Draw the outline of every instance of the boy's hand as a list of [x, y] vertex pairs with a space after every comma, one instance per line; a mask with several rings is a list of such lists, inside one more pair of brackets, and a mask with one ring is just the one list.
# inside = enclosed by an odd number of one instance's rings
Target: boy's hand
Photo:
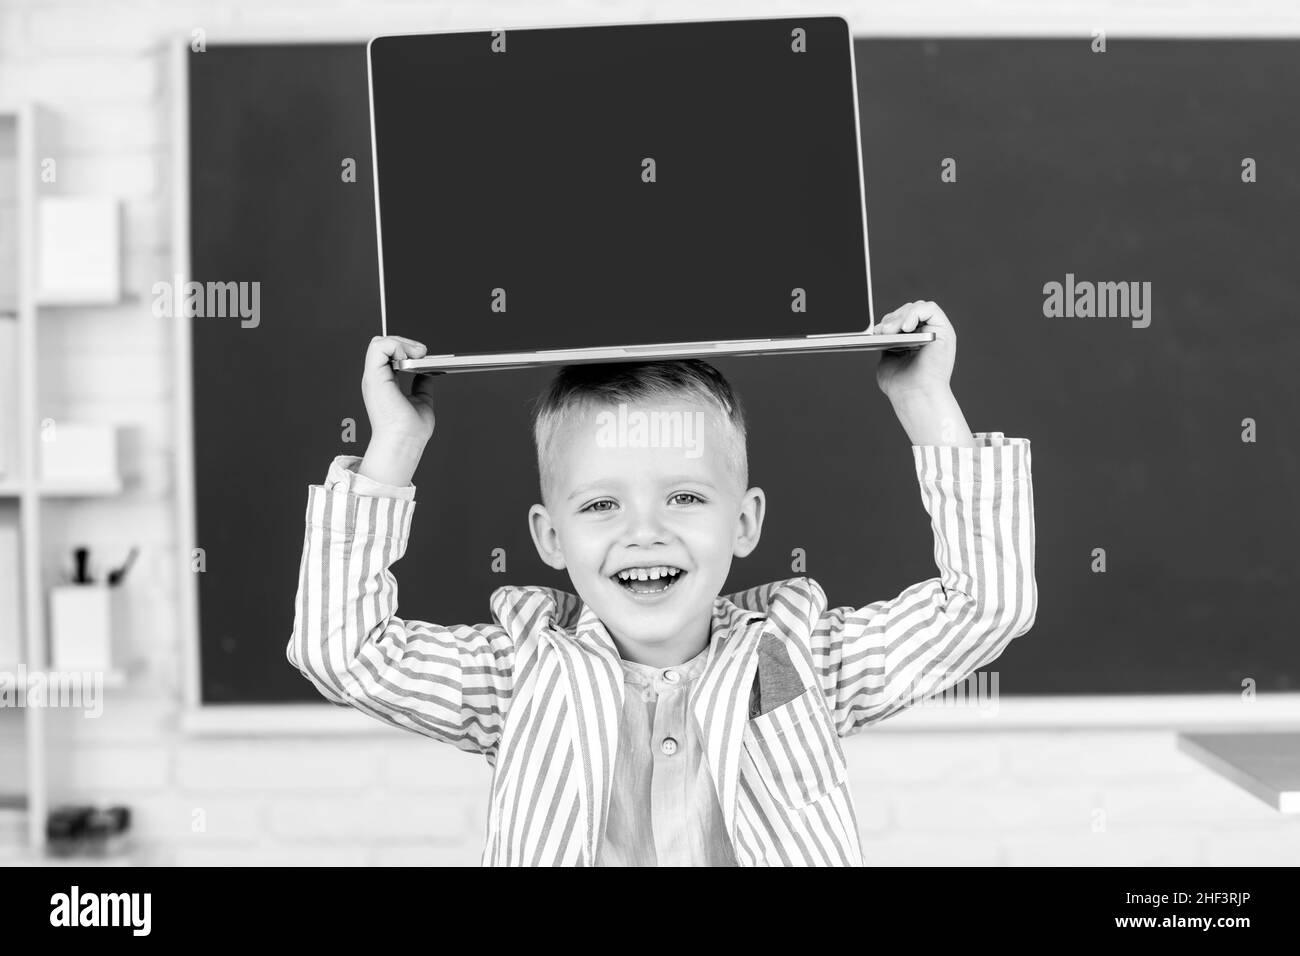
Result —
[[431, 375], [418, 375], [413, 383], [410, 397], [403, 393], [390, 362], [394, 359], [417, 358], [428, 352], [422, 343], [396, 336], [378, 337], [371, 339], [366, 355], [362, 384], [363, 398], [371, 426], [371, 440], [364, 457], [358, 467], [358, 473], [381, 483], [402, 487], [409, 485], [435, 424]]
[[901, 423], [914, 445], [974, 446], [975, 442], [961, 410], [951, 391], [950, 380], [954, 365], [956, 342], [955, 332], [943, 311], [933, 301], [916, 301], [887, 314], [874, 329], [874, 334], [891, 334], [930, 331], [935, 334], [935, 340], [913, 349], [887, 349], [882, 351], [877, 371], [877, 384], [890, 400]]
[[411, 339], [395, 336], [377, 336], [371, 339], [366, 355], [362, 384], [362, 392], [371, 427], [372, 436], [396, 441], [426, 443], [432, 435], [435, 424], [432, 390], [432, 376], [420, 375], [416, 377], [409, 397], [403, 393], [391, 364], [393, 360], [422, 357], [428, 351], [424, 345]]
[[877, 369], [877, 384], [892, 401], [908, 393], [942, 393], [948, 391], [955, 360], [956, 340], [955, 332], [945, 313], [932, 301], [915, 301], [895, 310], [882, 318], [874, 329], [874, 334], [893, 334], [926, 331], [935, 333], [935, 340], [916, 348], [882, 350]]

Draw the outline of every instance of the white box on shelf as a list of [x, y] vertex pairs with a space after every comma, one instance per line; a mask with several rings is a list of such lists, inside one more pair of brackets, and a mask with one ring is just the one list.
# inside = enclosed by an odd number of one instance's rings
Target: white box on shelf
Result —
[[52, 421], [48, 425], [42, 424], [39, 444], [41, 457], [40, 476], [42, 482], [56, 485], [61, 483], [112, 484], [119, 482], [117, 429], [114, 425]]
[[18, 324], [16, 316], [0, 314], [0, 483], [17, 482], [19, 475], [19, 437]]
[[121, 240], [120, 201], [113, 197], [49, 196], [39, 198], [37, 208], [36, 303], [43, 305], [116, 304], [121, 298]]
[[17, 513], [16, 509], [0, 515], [0, 670], [11, 670], [24, 660], [22, 634], [21, 569], [20, 534], [16, 523]]
[[104, 584], [56, 585], [50, 589], [50, 668], [57, 671], [97, 671], [106, 673], [125, 666], [122, 642], [125, 631], [125, 593], [123, 587]]

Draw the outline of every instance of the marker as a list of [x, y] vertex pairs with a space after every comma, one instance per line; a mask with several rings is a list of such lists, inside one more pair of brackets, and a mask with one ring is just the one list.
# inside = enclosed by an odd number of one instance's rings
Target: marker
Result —
[[110, 586], [116, 586], [120, 582], [127, 572], [138, 554], [138, 548], [133, 546], [130, 551], [126, 560], [121, 567], [110, 571], [107, 581]]
[[74, 551], [74, 555], [76, 563], [76, 570], [73, 582], [75, 584], [89, 584], [94, 582], [89, 576], [87, 567], [89, 554], [88, 549], [84, 547], [80, 547]]

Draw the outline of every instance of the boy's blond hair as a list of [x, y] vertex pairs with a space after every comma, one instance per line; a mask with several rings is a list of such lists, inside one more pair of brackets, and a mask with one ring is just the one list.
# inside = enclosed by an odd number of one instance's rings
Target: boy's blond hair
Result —
[[646, 402], [693, 399], [716, 410], [729, 437], [726, 457], [742, 493], [748, 486], [746, 423], [742, 406], [726, 379], [712, 365], [697, 359], [686, 360], [570, 365], [559, 369], [546, 391], [534, 402], [532, 417], [542, 501], [549, 505], [548, 494], [554, 479], [554, 445], [557, 435], [572, 418], [591, 409]]

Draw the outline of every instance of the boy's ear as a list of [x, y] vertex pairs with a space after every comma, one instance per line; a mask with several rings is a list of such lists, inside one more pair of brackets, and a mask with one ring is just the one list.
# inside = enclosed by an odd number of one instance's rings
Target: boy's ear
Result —
[[733, 547], [733, 555], [742, 558], [746, 557], [758, 546], [765, 512], [765, 494], [761, 488], [756, 487], [748, 490], [742, 498], [736, 536]]
[[535, 504], [528, 510], [529, 527], [535, 546], [542, 561], [554, 569], [561, 570], [566, 567], [563, 555], [559, 546], [558, 535], [552, 523], [546, 508], [540, 504]]

